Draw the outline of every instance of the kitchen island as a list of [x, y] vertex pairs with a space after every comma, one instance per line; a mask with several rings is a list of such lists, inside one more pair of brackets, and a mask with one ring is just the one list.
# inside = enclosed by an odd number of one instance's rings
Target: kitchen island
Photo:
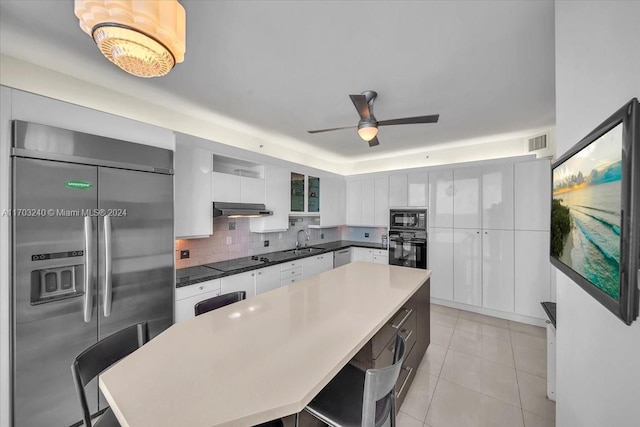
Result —
[[[402, 327], [394, 320], [414, 295], [426, 296], [426, 308], [428, 312], [428, 291], [430, 271], [387, 265], [356, 262], [176, 324], [100, 376], [100, 387], [122, 426], [248, 426], [299, 412], [333, 377], [336, 373], [362, 350], [367, 350], [372, 339], [388, 329]], [[422, 325], [428, 332], [428, 313], [422, 312]]]

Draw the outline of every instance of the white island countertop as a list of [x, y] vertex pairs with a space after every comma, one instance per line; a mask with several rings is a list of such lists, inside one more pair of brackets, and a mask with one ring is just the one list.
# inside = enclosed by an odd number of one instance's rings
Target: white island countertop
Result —
[[431, 271], [395, 266], [356, 262], [173, 325], [134, 353], [100, 375], [99, 386], [122, 426], [191, 426], [249, 426], [299, 412], [430, 277]]

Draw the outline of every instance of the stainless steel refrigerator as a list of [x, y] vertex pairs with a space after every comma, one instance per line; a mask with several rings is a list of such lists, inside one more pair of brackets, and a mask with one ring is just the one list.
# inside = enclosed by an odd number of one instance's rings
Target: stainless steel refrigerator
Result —
[[[173, 153], [169, 150], [14, 120], [12, 158], [12, 312], [13, 422], [16, 427], [71, 426], [80, 421], [81, 414], [70, 370], [73, 359], [93, 343], [125, 327], [140, 321], [147, 321], [151, 339], [173, 323], [174, 267], [173, 202]], [[93, 413], [105, 407], [95, 383], [88, 395]]]

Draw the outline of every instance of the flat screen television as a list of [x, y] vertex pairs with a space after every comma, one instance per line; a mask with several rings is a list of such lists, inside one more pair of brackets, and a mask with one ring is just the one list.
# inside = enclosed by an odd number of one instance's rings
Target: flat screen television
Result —
[[552, 264], [568, 276], [599, 302], [624, 322], [630, 324], [638, 317], [640, 266], [640, 116], [638, 109], [638, 101], [634, 98], [617, 111], [569, 150], [552, 165], [552, 194], [550, 252]]

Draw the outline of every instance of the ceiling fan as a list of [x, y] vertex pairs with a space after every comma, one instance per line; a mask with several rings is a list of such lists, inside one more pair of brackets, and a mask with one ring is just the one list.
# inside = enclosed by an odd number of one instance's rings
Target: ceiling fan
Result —
[[350, 126], [317, 130], [307, 131], [311, 134], [353, 128], [358, 128], [358, 133], [363, 140], [368, 141], [370, 148], [380, 144], [377, 135], [379, 126], [428, 123], [437, 123], [439, 116], [438, 114], [433, 115], [412, 117], [378, 121], [373, 114], [373, 103], [378, 94], [374, 91], [365, 91], [361, 94], [357, 95], [349, 95], [361, 119], [357, 126]]

